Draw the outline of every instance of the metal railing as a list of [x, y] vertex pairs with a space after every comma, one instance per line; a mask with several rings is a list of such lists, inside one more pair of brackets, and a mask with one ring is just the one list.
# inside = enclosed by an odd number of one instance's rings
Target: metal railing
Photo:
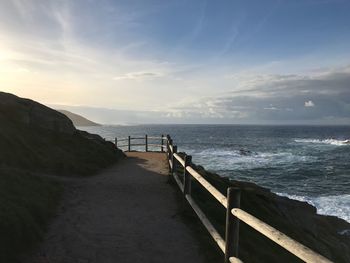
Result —
[[[226, 197], [211, 184], [200, 174], [192, 167], [192, 156], [186, 155], [182, 158], [177, 151], [177, 146], [173, 144], [173, 141], [169, 135], [155, 138], [162, 139], [161, 148], [162, 153], [165, 147], [169, 166], [169, 170], [170, 174], [175, 180], [180, 189], [183, 194], [184, 198], [192, 208], [218, 246], [225, 255], [225, 263], [236, 263], [243, 262], [238, 258], [239, 244], [239, 222], [242, 221], [260, 233], [285, 249], [303, 261], [313, 263], [331, 263], [332, 261], [317, 253], [250, 214], [240, 208], [240, 189], [235, 187], [228, 187]], [[226, 210], [225, 240], [219, 233], [191, 196], [191, 186], [192, 178], [194, 179], [216, 199]], [[177, 166], [180, 165], [183, 169], [182, 182], [177, 173]], [[128, 144], [129, 152], [131, 146], [130, 142], [132, 138], [128, 137]], [[144, 142], [147, 146], [147, 135]], [[166, 140], [166, 146], [162, 143]], [[145, 150], [148, 150], [146, 145]]]

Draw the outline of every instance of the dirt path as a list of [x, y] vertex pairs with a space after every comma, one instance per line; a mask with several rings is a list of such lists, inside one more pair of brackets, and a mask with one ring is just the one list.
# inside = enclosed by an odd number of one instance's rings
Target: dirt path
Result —
[[92, 177], [74, 180], [70, 181], [59, 214], [50, 227], [46, 238], [41, 248], [50, 263], [91, 263], [166, 262], [189, 262], [193, 263], [205, 261], [199, 252], [199, 244], [178, 214], [178, 202], [174, 193], [177, 189], [168, 184], [166, 158], [164, 154], [156, 153], [129, 153], [127, 158], [116, 165]]

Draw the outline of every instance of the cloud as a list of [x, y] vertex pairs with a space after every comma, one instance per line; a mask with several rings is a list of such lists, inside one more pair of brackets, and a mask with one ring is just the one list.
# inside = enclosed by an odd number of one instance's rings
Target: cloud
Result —
[[[338, 62], [341, 52], [336, 57], [331, 54], [326, 59], [323, 54], [319, 57], [304, 58], [301, 54], [297, 61], [289, 52], [283, 52], [284, 56], [273, 57], [265, 45], [271, 46], [271, 38], [263, 32], [275, 11], [269, 4], [247, 13], [245, 8], [233, 8], [208, 2], [199, 6], [197, 2], [177, 1], [157, 1], [153, 3], [118, 1], [88, 1], [22, 0], [0, 1], [0, 15], [3, 19], [0, 25], [0, 89], [47, 103], [60, 103], [72, 105], [86, 105], [124, 110], [129, 109], [144, 111], [139, 117], [151, 114], [156, 120], [161, 114], [167, 121], [212, 123], [253, 122], [299, 122], [348, 120], [350, 108], [350, 67], [336, 68], [302, 74], [294, 73], [311, 67], [338, 65], [348, 61], [347, 51]], [[317, 107], [306, 107], [310, 99]], [[261, 34], [267, 42], [256, 41]], [[280, 51], [272, 49], [274, 55]], [[254, 22], [247, 24], [248, 19]]]
[[[198, 98], [191, 96], [185, 98], [180, 102], [174, 103], [167, 107], [162, 107], [157, 110], [131, 111], [117, 111], [113, 112], [107, 111], [102, 111], [93, 115], [94, 119], [107, 123], [125, 123], [129, 122], [136, 123], [213, 123], [268, 124], [350, 124], [350, 90], [348, 86], [350, 79], [350, 73], [344, 68], [339, 68], [316, 74], [302, 75], [282, 75], [252, 76], [246, 81], [239, 81], [238, 90], [215, 96], [209, 96]], [[143, 74], [134, 74], [142, 79]], [[93, 110], [88, 114], [95, 114]], [[176, 102], [175, 99], [169, 102]], [[314, 106], [317, 101], [317, 107]]]
[[[186, 105], [179, 105], [178, 110], [182, 107], [188, 112], [196, 112], [203, 115], [206, 113], [214, 112], [219, 113], [221, 117], [227, 121], [243, 123], [303, 123], [348, 124], [350, 120], [350, 67], [343, 67], [341, 68], [334, 68], [326, 71], [301, 75], [296, 74], [263, 75], [237, 76], [235, 80], [235, 88], [231, 91], [215, 97], [206, 97]], [[314, 98], [312, 100], [305, 100], [305, 96]], [[314, 101], [317, 101], [318, 107], [315, 107]], [[312, 111], [307, 109], [313, 107]], [[306, 107], [300, 107], [301, 104]]]
[[314, 107], [315, 105], [313, 101], [309, 100], [310, 101], [305, 101], [304, 106], [307, 107]]
[[117, 76], [116, 76], [112, 79], [117, 80], [123, 80], [127, 79], [132, 80], [141, 80], [139, 79], [145, 80], [149, 79], [147, 80], [158, 78], [163, 76], [163, 74], [159, 72], [132, 72]]
[[265, 107], [264, 110], [278, 110], [278, 108], [274, 107], [271, 103], [269, 107]]
[[[172, 91], [161, 92], [165, 86], [174, 91], [176, 83], [170, 78], [181, 75], [172, 73], [181, 69], [176, 62], [153, 56], [159, 49], [149, 50], [148, 38], [134, 38], [128, 34], [134, 30], [129, 30], [144, 12], [150, 12], [141, 8], [134, 12], [122, 12], [117, 3], [107, 2], [103, 5], [92, 1], [60, 1], [46, 0], [39, 4], [32, 0], [17, 0], [15, 1], [0, 1], [0, 16], [4, 18], [4, 22], [0, 24], [0, 90], [11, 92], [23, 97], [28, 97], [46, 103], [59, 103], [75, 105], [89, 105], [115, 108], [151, 110], [162, 107], [162, 103]], [[142, 54], [133, 57], [135, 50]]]

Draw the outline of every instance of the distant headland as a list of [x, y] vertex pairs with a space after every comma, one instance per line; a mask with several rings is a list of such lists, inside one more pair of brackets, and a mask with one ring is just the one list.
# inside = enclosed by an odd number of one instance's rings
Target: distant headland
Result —
[[82, 116], [75, 113], [69, 112], [71, 111], [63, 110], [58, 110], [56, 111], [60, 112], [65, 115], [73, 122], [74, 126], [78, 127], [95, 126], [101, 126], [101, 124], [99, 124], [88, 119]]

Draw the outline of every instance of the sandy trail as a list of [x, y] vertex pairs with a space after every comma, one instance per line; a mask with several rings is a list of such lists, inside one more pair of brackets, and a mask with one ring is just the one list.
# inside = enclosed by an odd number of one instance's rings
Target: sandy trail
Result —
[[167, 183], [168, 177], [166, 158], [165, 154], [157, 153], [128, 153], [128, 157], [112, 167], [93, 177], [72, 180], [67, 183], [67, 190], [58, 215], [50, 227], [41, 249], [50, 263], [95, 263], [162, 262], [205, 262], [199, 251], [199, 244], [191, 232], [178, 215], [178, 201], [174, 193], [177, 189]]

